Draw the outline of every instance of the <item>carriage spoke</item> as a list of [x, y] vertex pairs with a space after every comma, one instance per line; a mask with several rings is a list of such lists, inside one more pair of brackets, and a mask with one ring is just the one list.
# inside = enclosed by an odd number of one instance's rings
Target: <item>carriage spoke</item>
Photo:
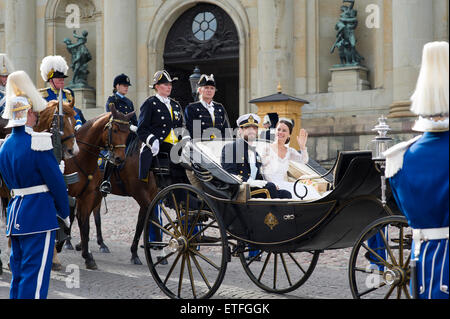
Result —
[[258, 281], [261, 281], [261, 279], [263, 275], [269, 261], [272, 253], [270, 252], [267, 256], [261, 271], [259, 277], [258, 276]]
[[[198, 210], [197, 214], [195, 216], [194, 224], [192, 225], [196, 225], [198, 222], [199, 216], [200, 218], [200, 213], [203, 208], [204, 205], [204, 201], [202, 201], [201, 206]], [[190, 230], [188, 234], [187, 233], [187, 238], [191, 238], [189, 237], [192, 236], [192, 234], [195, 228], [195, 226], [192, 226]]]
[[164, 214], [173, 228], [177, 235], [177, 236], [181, 236], [181, 234], [177, 228], [175, 224], [166, 210], [163, 206], [164, 205], [160, 205], [161, 208]]
[[380, 256], [372, 249], [368, 247], [365, 243], [361, 243], [361, 246], [365, 248], [365, 249], [371, 253], [381, 262], [387, 267], [390, 268], [391, 265], [388, 264], [386, 260], [385, 260]]
[[384, 298], [385, 299], [389, 299], [389, 298], [394, 290], [396, 286], [394, 285], [392, 285], [387, 293]]
[[411, 297], [406, 285], [403, 285], [402, 288], [406, 297], [406, 299], [411, 299]]
[[152, 220], [151, 223], [155, 226], [161, 230], [165, 233], [173, 238], [176, 238], [177, 236], [169, 231], [164, 227], [162, 226], [158, 223]]
[[188, 222], [189, 212], [189, 192], [187, 192], [186, 201], [185, 213], [184, 217], [184, 231], [183, 233], [187, 235], [188, 234], [189, 226]]
[[213, 225], [216, 221], [217, 220], [212, 220], [210, 223], [205, 226], [199, 231], [196, 234], [189, 238], [187, 239], [190, 241], [194, 239], [202, 233], [204, 233], [206, 229], [207, 229]]
[[274, 266], [273, 283], [273, 289], [276, 289], [277, 275], [278, 254], [275, 253], [274, 256]]
[[170, 257], [176, 253], [174, 252], [172, 252], [168, 254], [162, 258], [153, 265], [157, 266], [158, 265], [165, 260], [166, 260]]
[[292, 286], [292, 284], [289, 272], [287, 268], [286, 262], [284, 258], [283, 254], [280, 254], [281, 259], [284, 270], [285, 270], [286, 276], [290, 286]]
[[202, 269], [200, 265], [194, 255], [191, 255], [192, 258], [197, 269], [204, 281], [208, 288], [211, 289], [211, 286]]
[[178, 298], [182, 297], [181, 296], [181, 292], [183, 279], [184, 271], [184, 267], [186, 259], [186, 257], [184, 253], [182, 255], [182, 260], [181, 264], [179, 280], [178, 285]]
[[[263, 252], [261, 250], [258, 254], [258, 255], [252, 257], [250, 260], [247, 264], [247, 266], [248, 266], [254, 262], [257, 258], [261, 256]], [[249, 250], [245, 251], [247, 252], [251, 251]]]
[[164, 281], [164, 285], [166, 285], [169, 278], [177, 264], [181, 256], [181, 254], [178, 254], [173, 264], [169, 270], [169, 272], [168, 272]]
[[404, 237], [403, 239], [404, 232], [404, 228], [402, 227], [400, 227], [399, 236], [399, 266], [402, 267], [404, 266], [403, 261], [404, 255], [403, 257], [404, 241]]
[[220, 269], [220, 266], [216, 265], [215, 263], [205, 256], [194, 249], [190, 248], [189, 247], [189, 251], [194, 254], [198, 256], [204, 260], [212, 266], [218, 270]]
[[387, 251], [392, 261], [393, 265], [397, 266], [398, 264], [393, 254], [388, 242], [384, 233], [382, 230], [379, 230], [379, 233], [383, 241]]
[[191, 285], [193, 295], [194, 299], [198, 299], [197, 298], [194, 281], [191, 264], [189, 254], [186, 254], [187, 265], [189, 277]]
[[[182, 220], [181, 216], [177, 202], [176, 198], [172, 190], [171, 193], [172, 199], [175, 209], [175, 211], [177, 216], [177, 220], [181, 221]], [[179, 227], [182, 228], [182, 226]]]
[[370, 268], [368, 269], [357, 267], [355, 267], [354, 270], [356, 271], [365, 273], [370, 274], [377, 274], [381, 276], [382, 274], [383, 276], [383, 272], [382, 271]]
[[386, 285], [384, 284], [386, 283], [381, 283], [380, 286], [371, 288], [365, 291], [358, 294], [357, 297], [359, 298], [367, 294], [377, 290], [378, 289]]
[[294, 257], [291, 253], [288, 253], [288, 254], [290, 257], [301, 271], [304, 273], [302, 274], [306, 274], [306, 272], [303, 268]]

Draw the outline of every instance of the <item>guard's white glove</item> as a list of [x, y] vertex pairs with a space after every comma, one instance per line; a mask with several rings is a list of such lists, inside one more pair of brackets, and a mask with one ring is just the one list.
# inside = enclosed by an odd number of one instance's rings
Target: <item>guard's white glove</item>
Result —
[[264, 188], [266, 186], [267, 182], [268, 181], [260, 180], [248, 180], [247, 183], [252, 187]]
[[135, 134], [137, 131], [137, 126], [133, 125], [130, 125], [130, 131], [134, 132]]
[[65, 163], [64, 160], [61, 160], [60, 165], [59, 163], [59, 168], [62, 174], [64, 174], [65, 167]]
[[159, 153], [159, 146], [160, 148], [159, 140], [156, 139], [151, 146], [151, 150], [154, 157], [155, 156]]

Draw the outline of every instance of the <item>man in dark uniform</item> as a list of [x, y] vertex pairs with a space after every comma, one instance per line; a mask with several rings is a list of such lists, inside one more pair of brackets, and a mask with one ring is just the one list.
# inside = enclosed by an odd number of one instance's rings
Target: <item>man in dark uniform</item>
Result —
[[213, 100], [216, 90], [216, 83], [212, 74], [209, 76], [203, 74], [198, 83], [199, 101], [192, 103], [187, 106], [185, 112], [186, 126], [192, 139], [202, 138], [204, 140], [210, 140], [219, 137], [219, 132], [221, 138], [232, 136], [227, 129], [231, 128], [226, 110], [223, 105]]
[[176, 154], [171, 154], [172, 147], [182, 140], [183, 119], [182, 108], [177, 102], [169, 97], [172, 90], [172, 83], [176, 78], [172, 79], [168, 73], [163, 70], [155, 73], [152, 86], [151, 87], [156, 90], [156, 95], [150, 97], [142, 104], [138, 122], [137, 135], [144, 144], [141, 150], [140, 158], [139, 179], [147, 181], [149, 171], [152, 165], [153, 157], [159, 155], [164, 156], [167, 154], [171, 156], [170, 167], [173, 180], [181, 180], [185, 176], [184, 169], [174, 163]]
[[[42, 61], [40, 66], [41, 76], [44, 81], [49, 83], [50, 87], [38, 90], [41, 92], [43, 98], [48, 102], [52, 100], [58, 100], [59, 96], [59, 90], [62, 90], [62, 98], [64, 102], [71, 103], [74, 97], [72, 91], [68, 89], [64, 88], [64, 80], [67, 76], [68, 66], [65, 60], [62, 56], [46, 56]], [[75, 130], [78, 130], [83, 123], [78, 112], [75, 116], [76, 123], [75, 124]]]
[[[128, 114], [134, 112], [134, 105], [132, 101], [125, 96], [128, 92], [129, 86], [131, 86], [130, 80], [128, 76], [122, 73], [121, 75], [116, 76], [113, 82], [113, 93], [107, 100], [105, 108], [106, 112], [110, 112], [110, 106], [114, 105], [116, 110], [124, 114]], [[104, 174], [103, 181], [100, 186], [101, 193], [105, 196], [111, 193], [111, 188], [110, 177], [112, 170], [113, 166], [107, 161], [102, 158], [98, 160], [100, 161], [99, 166], [103, 166], [104, 170]], [[135, 132], [137, 131], [137, 127], [138, 123], [136, 115], [134, 114], [130, 121], [130, 129], [133, 133], [129, 134], [126, 144], [127, 148], [135, 137]]]
[[[138, 124], [137, 135], [144, 144], [141, 149], [139, 167], [139, 178], [144, 181], [148, 182], [148, 175], [151, 168], [154, 157], [157, 157], [160, 163], [168, 162], [170, 174], [170, 178], [165, 181], [168, 185], [178, 183], [186, 183], [187, 179], [184, 168], [174, 162], [178, 159], [174, 158], [179, 155], [177, 152], [171, 152], [174, 146], [181, 141], [183, 133], [183, 116], [181, 106], [174, 100], [169, 98], [172, 90], [172, 83], [176, 78], [172, 79], [166, 70], [158, 71], [154, 74], [153, 83], [150, 87], [156, 90], [156, 94], [148, 98], [141, 107]], [[160, 241], [162, 234], [154, 226], [150, 226], [150, 240]], [[160, 209], [157, 205], [154, 216], [155, 220], [160, 222]], [[161, 250], [158, 260], [162, 259], [161, 264], [167, 264], [167, 260], [164, 259], [165, 252]], [[175, 195], [178, 199], [182, 194], [175, 193]]]
[[256, 140], [258, 132], [258, 126], [260, 119], [258, 115], [254, 114], [247, 114], [240, 117], [237, 121], [241, 138], [237, 138], [234, 143], [230, 143], [225, 145], [222, 151], [221, 164], [226, 171], [232, 174], [239, 176], [243, 182], [247, 182], [250, 186], [252, 191], [259, 189], [268, 189], [271, 198], [292, 198], [292, 194], [288, 191], [284, 190], [278, 190], [275, 184], [263, 180], [263, 178], [260, 172], [261, 162], [260, 156], [252, 145], [252, 143]]

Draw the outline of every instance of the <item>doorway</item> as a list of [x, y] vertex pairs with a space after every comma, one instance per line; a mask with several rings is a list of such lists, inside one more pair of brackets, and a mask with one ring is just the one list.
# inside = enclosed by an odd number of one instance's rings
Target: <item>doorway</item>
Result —
[[183, 13], [171, 27], [166, 40], [164, 54], [164, 67], [172, 77], [179, 77], [173, 84], [172, 98], [179, 102], [183, 109], [194, 100], [189, 80], [189, 76], [193, 73], [194, 67], [198, 66], [202, 74], [214, 74], [217, 90], [214, 100], [223, 104], [227, 111], [232, 126], [234, 126], [239, 114], [239, 39], [235, 25], [225, 11], [217, 6], [205, 3], [200, 3]]

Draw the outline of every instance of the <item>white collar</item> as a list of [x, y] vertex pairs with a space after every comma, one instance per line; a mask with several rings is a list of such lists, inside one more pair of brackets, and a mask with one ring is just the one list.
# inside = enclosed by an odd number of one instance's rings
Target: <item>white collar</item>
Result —
[[420, 116], [419, 115], [419, 119], [415, 122], [415, 124], [412, 129], [412, 130], [420, 132], [437, 132], [448, 131], [449, 129], [449, 119], [448, 117], [443, 120], [439, 121], [435, 121], [431, 119]]
[[162, 103], [166, 104], [170, 104], [170, 98], [166, 97], [168, 98], [163, 97], [158, 94], [156, 94], [156, 96]]
[[207, 108], [213, 108], [214, 106], [213, 102], [212, 100], [210, 104], [209, 104], [205, 101], [203, 99], [201, 100], [200, 101], [204, 107], [205, 106]]

